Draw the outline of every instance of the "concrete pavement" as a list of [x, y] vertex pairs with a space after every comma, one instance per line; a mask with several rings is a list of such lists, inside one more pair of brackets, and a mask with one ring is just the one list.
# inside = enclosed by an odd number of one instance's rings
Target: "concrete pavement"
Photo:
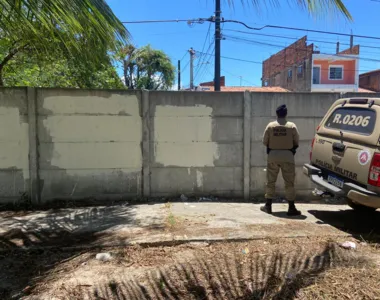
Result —
[[372, 234], [380, 234], [380, 211], [369, 217], [358, 215], [345, 205], [299, 204], [298, 208], [304, 213], [300, 217], [290, 218], [286, 216], [287, 204], [273, 204], [274, 215], [268, 215], [260, 211], [260, 205], [247, 203], [181, 202], [174, 203], [143, 205], [121, 205], [106, 207], [97, 207], [53, 210], [27, 213], [23, 214], [10, 212], [0, 212], [0, 248], [19, 247], [39, 247], [60, 245], [65, 246], [78, 246], [99, 245], [167, 243], [179, 241], [192, 241], [231, 240], [282, 237], [335, 236], [342, 236], [352, 233], [368, 234], [372, 230]]

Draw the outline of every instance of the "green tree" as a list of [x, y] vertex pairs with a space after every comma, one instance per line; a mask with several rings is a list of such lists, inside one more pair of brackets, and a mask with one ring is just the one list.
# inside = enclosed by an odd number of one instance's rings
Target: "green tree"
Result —
[[150, 45], [137, 49], [135, 47], [128, 45], [120, 52], [119, 57], [123, 64], [124, 78], [127, 88], [132, 89], [136, 88], [140, 89], [157, 90], [167, 90], [172, 86], [175, 80], [175, 68], [171, 62], [170, 58], [161, 50], [152, 49]]
[[81, 61], [85, 61], [89, 64], [96, 65], [104, 64], [109, 59], [104, 54], [108, 51], [116, 51], [121, 42], [126, 43], [129, 37], [129, 33], [113, 13], [104, 0], [56, 0], [52, 1], [32, 0], [0, 0], [1, 13], [0, 22], [0, 86], [3, 85], [3, 77], [5, 66], [21, 53], [38, 53], [49, 56], [58, 50], [62, 56], [68, 59], [74, 57]]
[[31, 55], [28, 53], [21, 53], [8, 63], [5, 67], [3, 80], [5, 86], [25, 86], [48, 87], [94, 88], [122, 89], [125, 88], [115, 68], [110, 61], [100, 64], [89, 64], [74, 58], [67, 59], [59, 55], [50, 55], [48, 58], [41, 55]]

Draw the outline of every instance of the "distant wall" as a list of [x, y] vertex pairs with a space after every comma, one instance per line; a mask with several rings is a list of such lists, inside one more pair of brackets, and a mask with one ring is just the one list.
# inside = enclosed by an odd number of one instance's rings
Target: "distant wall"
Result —
[[380, 92], [380, 71], [374, 72], [372, 72], [364, 74], [359, 75], [359, 87], [373, 91]]
[[[38, 204], [57, 199], [112, 199], [190, 195], [215, 195], [223, 197], [245, 197], [260, 196], [264, 195], [266, 164], [266, 151], [261, 141], [264, 130], [268, 122], [275, 119], [275, 108], [281, 104], [287, 104], [289, 112], [289, 119], [297, 124], [301, 137], [300, 147], [296, 155], [297, 172], [296, 188], [299, 195], [308, 194], [313, 187], [308, 179], [302, 175], [302, 165], [309, 160], [310, 143], [319, 122], [332, 103], [342, 95], [331, 93], [237, 93], [119, 91], [62, 89], [4, 88], [0, 90], [0, 202], [5, 203], [19, 200], [22, 194], [29, 195], [34, 203]], [[278, 183], [279, 193], [283, 191], [281, 178]], [[360, 96], [377, 96], [360, 94]], [[348, 94], [352, 97], [359, 94]]]

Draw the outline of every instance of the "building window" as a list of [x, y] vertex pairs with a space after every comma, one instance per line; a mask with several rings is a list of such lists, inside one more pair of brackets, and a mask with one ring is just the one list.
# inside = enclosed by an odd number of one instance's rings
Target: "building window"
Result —
[[321, 67], [319, 66], [313, 66], [313, 84], [320, 84]]
[[292, 78], [292, 69], [289, 69], [288, 72], [288, 78]]
[[303, 65], [299, 65], [297, 68], [297, 75], [298, 77], [302, 77], [303, 75]]
[[343, 67], [339, 66], [329, 67], [329, 79], [332, 80], [342, 80], [343, 78]]

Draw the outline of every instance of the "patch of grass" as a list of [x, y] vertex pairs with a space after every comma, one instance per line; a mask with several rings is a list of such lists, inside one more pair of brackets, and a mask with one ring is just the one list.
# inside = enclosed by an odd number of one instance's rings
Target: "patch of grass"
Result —
[[170, 213], [167, 219], [167, 221], [170, 226], [170, 227], [174, 227], [175, 226], [177, 222], [175, 216], [171, 213]]
[[177, 230], [181, 228], [182, 227], [182, 223], [180, 218], [176, 216], [170, 211], [168, 216], [167, 216], [165, 224], [167, 229], [172, 230]]

